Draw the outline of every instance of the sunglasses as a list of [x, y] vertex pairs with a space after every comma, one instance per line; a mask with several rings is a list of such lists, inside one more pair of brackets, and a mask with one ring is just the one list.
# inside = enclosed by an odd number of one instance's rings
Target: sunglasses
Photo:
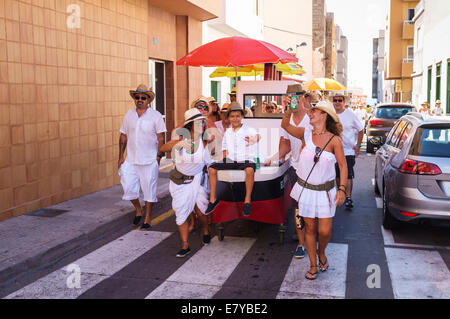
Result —
[[135, 100], [139, 101], [137, 100], [143, 100], [143, 101], [147, 100], [147, 97], [143, 96], [138, 97], [140, 96], [135, 96]]
[[208, 111], [209, 107], [208, 106], [203, 104], [200, 104], [195, 107], [198, 109], [202, 109]]
[[314, 163], [317, 163], [319, 160], [321, 153], [321, 149], [320, 147], [316, 147], [315, 152], [314, 159]]
[[273, 107], [266, 107], [267, 110], [272, 109], [276, 109]]
[[341, 103], [345, 100], [341, 99], [333, 99], [333, 102], [341, 102]]

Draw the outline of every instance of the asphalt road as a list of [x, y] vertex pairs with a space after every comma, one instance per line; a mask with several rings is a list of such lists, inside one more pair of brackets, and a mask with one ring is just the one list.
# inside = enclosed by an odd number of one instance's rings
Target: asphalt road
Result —
[[[279, 243], [278, 226], [241, 220], [237, 220], [226, 225], [224, 240], [219, 242], [216, 235], [209, 246], [202, 246], [200, 230], [193, 231], [190, 236], [191, 254], [184, 259], [174, 258], [181, 245], [174, 217], [170, 211], [170, 197], [163, 200], [155, 207], [154, 216], [158, 221], [151, 231], [143, 232], [127, 227], [120, 233], [113, 234], [102, 241], [48, 269], [42, 278], [36, 278], [5, 298], [107, 298], [220, 299], [267, 299], [340, 298], [429, 298], [450, 299], [450, 234], [448, 226], [416, 225], [406, 225], [400, 229], [392, 232], [384, 230], [381, 225], [381, 206], [373, 191], [374, 156], [363, 153], [356, 162], [356, 176], [353, 194], [354, 208], [350, 210], [340, 207], [333, 222], [333, 234], [327, 253], [330, 266], [328, 272], [320, 273], [316, 281], [308, 281], [303, 278], [309, 266], [308, 258], [300, 260], [292, 259], [296, 244], [291, 238], [293, 234], [292, 211], [287, 212], [288, 220], [284, 243]], [[214, 225], [211, 232], [215, 234]]]

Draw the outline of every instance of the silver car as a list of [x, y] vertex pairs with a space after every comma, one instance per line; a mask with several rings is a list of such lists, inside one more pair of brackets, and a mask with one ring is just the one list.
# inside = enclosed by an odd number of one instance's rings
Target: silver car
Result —
[[395, 228], [401, 225], [400, 221], [407, 222], [415, 222], [433, 219], [445, 219], [450, 220], [450, 117], [424, 117], [418, 113], [409, 113], [398, 120], [388, 135], [385, 143], [376, 153], [375, 176], [375, 192], [383, 197], [383, 226], [387, 229]]

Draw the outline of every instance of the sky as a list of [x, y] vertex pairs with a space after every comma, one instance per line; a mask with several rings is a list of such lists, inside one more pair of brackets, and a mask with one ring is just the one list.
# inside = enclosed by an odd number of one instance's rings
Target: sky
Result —
[[378, 32], [385, 28], [385, 24], [389, 0], [326, 0], [326, 8], [327, 12], [334, 12], [335, 24], [340, 26], [344, 34], [348, 39], [348, 87], [363, 87], [364, 93], [371, 97], [372, 87], [372, 79], [371, 75], [372, 69], [372, 57], [373, 38], [378, 37]]

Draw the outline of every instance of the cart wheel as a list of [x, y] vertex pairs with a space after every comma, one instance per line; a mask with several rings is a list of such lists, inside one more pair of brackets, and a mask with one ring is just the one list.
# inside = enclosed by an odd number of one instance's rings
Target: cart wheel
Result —
[[218, 225], [218, 237], [219, 241], [223, 241], [224, 237], [224, 226], [222, 223]]
[[286, 226], [284, 224], [280, 224], [279, 229], [279, 242], [280, 244], [284, 244], [284, 239], [286, 230]]

